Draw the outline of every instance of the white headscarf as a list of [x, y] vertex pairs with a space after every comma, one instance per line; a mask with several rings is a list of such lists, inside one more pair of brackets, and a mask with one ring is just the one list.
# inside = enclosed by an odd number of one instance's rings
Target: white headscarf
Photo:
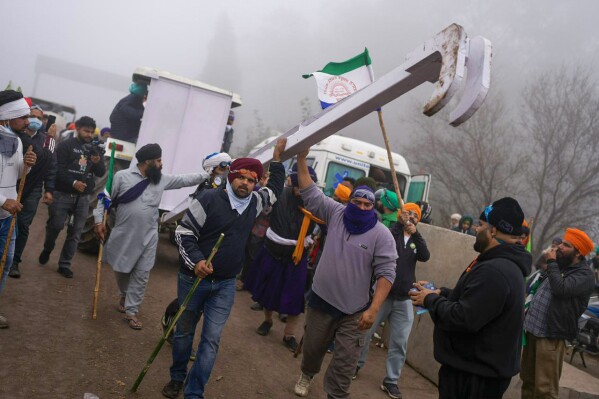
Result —
[[227, 153], [224, 152], [220, 153], [214, 153], [209, 155], [204, 159], [203, 163], [203, 167], [208, 174], [211, 174], [214, 168], [218, 166], [222, 162], [231, 162], [232, 158]]
[[0, 106], [0, 120], [10, 120], [28, 115], [30, 112], [30, 108], [28, 104], [24, 98], [20, 98], [20, 99], [4, 104]]

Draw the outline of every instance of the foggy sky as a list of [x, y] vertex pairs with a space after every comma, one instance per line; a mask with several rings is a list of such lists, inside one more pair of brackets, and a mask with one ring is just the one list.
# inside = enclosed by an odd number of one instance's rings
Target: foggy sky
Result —
[[[116, 102], [128, 93], [127, 86], [118, 91], [45, 74], [39, 75], [36, 92], [32, 93], [35, 78], [34, 67], [38, 54], [62, 59], [129, 78], [137, 66], [148, 66], [205, 82], [240, 94], [244, 105], [236, 110], [234, 150], [244, 145], [246, 132], [255, 124], [254, 114], [257, 110], [266, 125], [284, 131], [301, 122], [300, 100], [310, 98], [313, 114], [319, 111], [314, 79], [304, 80], [301, 75], [321, 68], [329, 61], [342, 61], [358, 54], [368, 47], [376, 76], [382, 76], [402, 63], [406, 54], [453, 22], [461, 24], [469, 36], [483, 35], [493, 42], [492, 90], [500, 90], [509, 96], [511, 107], [517, 107], [522, 88], [534, 75], [567, 65], [582, 65], [592, 70], [598, 62], [599, 38], [596, 17], [599, 13], [599, 1], [485, 1], [465, 0], [443, 1], [352, 0], [306, 1], [263, 0], [207, 1], [107, 0], [94, 2], [67, 0], [0, 0], [1, 25], [0, 84], [2, 90], [10, 79], [26, 94], [75, 106], [79, 116], [90, 115], [98, 121], [100, 127], [108, 125], [108, 117]], [[401, 142], [416, 133], [401, 121], [406, 112], [414, 112], [413, 102], [424, 103], [430, 93], [430, 85], [384, 107], [385, 121], [395, 151], [401, 153]], [[376, 116], [370, 116], [346, 129], [343, 134], [381, 144]]]

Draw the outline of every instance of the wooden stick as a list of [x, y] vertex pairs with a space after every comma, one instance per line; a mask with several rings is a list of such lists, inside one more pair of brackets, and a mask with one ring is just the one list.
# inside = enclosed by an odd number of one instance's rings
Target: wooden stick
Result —
[[377, 110], [380, 125], [384, 140], [385, 145], [387, 152], [392, 178], [396, 195], [397, 195], [400, 211], [403, 212], [404, 207], [404, 203], [400, 192], [396, 174], [389, 142], [387, 136], [386, 131], [382, 117], [382, 110]]
[[[104, 245], [103, 239], [100, 243], [97, 262], [97, 266], [95, 278], [95, 282], [93, 304], [92, 319], [96, 321], [97, 315], [97, 305], [99, 293], [100, 281], [100, 277], [102, 262], [103, 249]], [[107, 210], [104, 210], [102, 223], [105, 228], [107, 219]]]
[[[14, 229], [16, 221], [16, 212], [12, 218], [5, 244], [4, 249], [0, 263], [0, 283], [2, 280], [3, 274], [11, 241], [12, 236]], [[20, 180], [16, 202], [20, 202], [24, 188], [26, 178], [27, 174], [29, 168], [25, 164]], [[31, 149], [31, 147], [27, 150]]]
[[[203, 279], [198, 277], [192, 286], [176, 314], [161, 338], [158, 344], [150, 356], [131, 389], [131, 392], [136, 392], [152, 363], [160, 351], [164, 343], [176, 324], [182, 313], [183, 313], [194, 294], [197, 287], [202, 280]], [[209, 266], [221, 243], [224, 238], [224, 234], [222, 232], [206, 261], [206, 265]]]

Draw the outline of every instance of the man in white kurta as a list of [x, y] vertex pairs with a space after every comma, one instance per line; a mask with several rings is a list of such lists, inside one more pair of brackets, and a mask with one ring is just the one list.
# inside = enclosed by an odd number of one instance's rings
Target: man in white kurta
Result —
[[[142, 322], [136, 317], [144, 296], [150, 273], [154, 265], [158, 239], [159, 206], [164, 190], [168, 190], [197, 185], [210, 177], [205, 171], [193, 174], [177, 175], [162, 175], [161, 148], [156, 144], [147, 144], [136, 153], [138, 164], [132, 163], [129, 169], [117, 172], [114, 176], [111, 194], [112, 200], [119, 203], [116, 209], [116, 221], [104, 250], [104, 262], [112, 266], [121, 295], [119, 310], [125, 313], [130, 327], [134, 329], [142, 329]], [[105, 227], [101, 224], [105, 204], [100, 200], [94, 214], [96, 225], [95, 231], [100, 238], [104, 239]], [[140, 190], [138, 186], [131, 191], [139, 191], [130, 202], [122, 203], [117, 199], [127, 197], [126, 192], [146, 179], [150, 181], [146, 188]]]

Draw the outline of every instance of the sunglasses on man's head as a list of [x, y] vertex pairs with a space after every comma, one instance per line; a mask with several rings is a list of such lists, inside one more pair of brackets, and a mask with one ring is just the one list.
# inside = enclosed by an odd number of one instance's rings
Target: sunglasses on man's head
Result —
[[229, 172], [234, 174], [237, 173], [241, 176], [237, 176], [236, 178], [244, 180], [246, 180], [250, 183], [254, 183], [254, 185], [257, 181], [257, 173], [253, 171], [246, 169], [242, 169], [238, 170], [234, 170]]
[[224, 169], [229, 167], [231, 163], [230, 161], [221, 161], [218, 166], [219, 167]]

